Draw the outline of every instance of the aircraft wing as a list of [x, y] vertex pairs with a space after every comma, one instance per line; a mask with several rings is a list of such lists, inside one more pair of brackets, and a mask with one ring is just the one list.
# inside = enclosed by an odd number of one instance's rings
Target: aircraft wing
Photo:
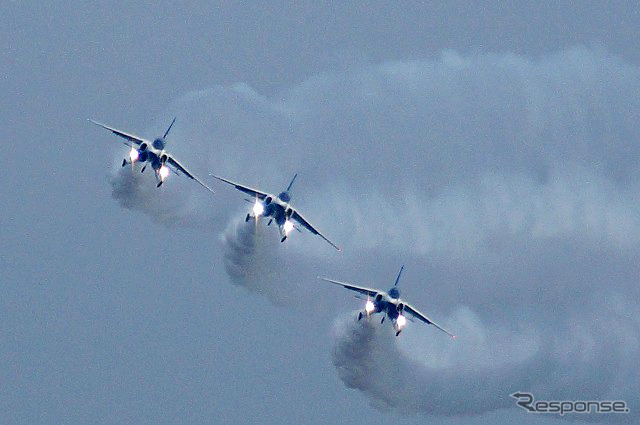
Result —
[[233, 186], [237, 189], [252, 196], [259, 198], [260, 200], [264, 200], [266, 197], [270, 196], [275, 199], [277, 197], [267, 193], [245, 186], [239, 184], [215, 175], [214, 176], [215, 178]]
[[143, 143], [152, 144], [147, 140], [139, 137], [135, 135], [124, 132], [93, 120], [89, 119], [89, 121], [96, 125], [101, 127], [110, 131], [116, 135], [125, 139], [137, 145]]
[[319, 279], [342, 286], [347, 289], [354, 291], [367, 296], [373, 298], [380, 292], [370, 288], [362, 287], [343, 282], [322, 277], [318, 277]]
[[453, 338], [456, 336], [454, 335], [431, 320], [416, 309], [408, 304], [404, 304], [404, 311], [409, 313], [413, 316], [424, 322], [424, 323], [432, 325], [447, 334]]
[[341, 249], [331, 241], [323, 235], [308, 222], [301, 214], [294, 210], [291, 217], [312, 233], [319, 236], [327, 242], [336, 249], [340, 251]]
[[169, 154], [166, 161], [172, 166], [181, 172], [188, 177], [192, 179], [208, 190], [212, 193], [214, 193], [214, 191], [198, 178], [190, 172], [183, 166], [174, 158]]

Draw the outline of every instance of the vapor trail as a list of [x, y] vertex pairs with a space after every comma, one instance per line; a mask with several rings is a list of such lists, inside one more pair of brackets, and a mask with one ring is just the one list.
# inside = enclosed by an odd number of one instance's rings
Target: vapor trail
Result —
[[[535, 325], [530, 328], [499, 329], [483, 322], [469, 308], [458, 308], [448, 320], [460, 335], [454, 343], [420, 324], [412, 323], [400, 337], [395, 337], [392, 327], [379, 322], [379, 315], [357, 322], [355, 313], [338, 319], [334, 323], [333, 363], [340, 378], [347, 387], [360, 390], [372, 398], [379, 407], [396, 409], [400, 414], [417, 413], [452, 416], [478, 414], [514, 406], [514, 400], [508, 395], [526, 388], [540, 398], [558, 400], [602, 400], [617, 395], [616, 383], [629, 379], [628, 374], [620, 371], [630, 365], [626, 357], [630, 351], [638, 354], [640, 350], [637, 339], [625, 348], [618, 345], [632, 334], [639, 323], [617, 323], [584, 325], [572, 318], [557, 324], [561, 330], [555, 335], [541, 333]], [[632, 422], [636, 417], [632, 415], [578, 415], [564, 418], [595, 421]], [[631, 388], [625, 388], [627, 402], [633, 406], [638, 400], [637, 395], [629, 398], [638, 389], [637, 372]], [[600, 377], [593, 381], [594, 372]]]
[[[130, 210], [142, 212], [152, 218], [155, 222], [169, 226], [183, 225], [189, 222], [190, 218], [186, 208], [187, 198], [175, 190], [163, 187], [156, 189], [149, 176], [140, 173], [140, 167], [132, 168], [130, 165], [117, 170], [111, 178], [112, 196], [122, 207]], [[171, 194], [172, 202], [166, 202], [168, 190]], [[146, 174], [153, 174], [153, 170], [148, 169]]]
[[[416, 324], [396, 338], [378, 323], [337, 322], [334, 363], [344, 384], [363, 392], [379, 405], [429, 414], [462, 415], [516, 406], [508, 396], [513, 391], [532, 391], [544, 399], [601, 397], [626, 400], [633, 405], [640, 405], [640, 377], [636, 363], [640, 355], [640, 291], [637, 284], [640, 244], [639, 160], [640, 68], [598, 49], [576, 48], [539, 58], [505, 54], [460, 55], [450, 51], [430, 60], [388, 63], [317, 75], [269, 100], [245, 85], [218, 87], [187, 95], [173, 105], [184, 123], [174, 136], [188, 141], [189, 152], [195, 152], [218, 174], [272, 187], [293, 169], [304, 172], [306, 199], [322, 206], [310, 216], [329, 234], [338, 235], [345, 249], [338, 261], [328, 260], [323, 247], [316, 250], [306, 238], [294, 238], [280, 245], [274, 229], [230, 219], [228, 205], [236, 205], [238, 194], [219, 190], [215, 197], [216, 207], [205, 211], [207, 230], [227, 228], [221, 240], [226, 270], [233, 283], [269, 297], [273, 301], [306, 298], [319, 321], [333, 305], [326, 293], [307, 282], [333, 268], [348, 271], [356, 265], [362, 283], [376, 281], [378, 271], [396, 268], [399, 260], [411, 256], [431, 285], [415, 287], [410, 300], [420, 306], [465, 305], [450, 316], [433, 317], [459, 335], [455, 344]], [[172, 204], [153, 198], [153, 182], [123, 181], [130, 171], [120, 170], [112, 182], [115, 197], [124, 207], [145, 212], [158, 222], [174, 225], [197, 223], [204, 210], [189, 208], [184, 194], [177, 193]]]
[[282, 262], [277, 253], [277, 242], [271, 233], [266, 231], [262, 223], [251, 220], [247, 222], [239, 218], [230, 222], [223, 236], [224, 258], [225, 269], [232, 282], [251, 291], [267, 296], [272, 302], [280, 302], [280, 292], [278, 286], [264, 284], [273, 280], [278, 271], [282, 269]]
[[140, 173], [141, 165], [128, 166], [116, 169], [110, 179], [112, 191], [112, 198], [116, 200], [120, 206], [126, 209], [143, 213], [159, 224], [170, 227], [186, 227], [210, 230], [212, 226], [217, 225], [223, 215], [217, 210], [211, 208], [209, 203], [213, 202], [212, 195], [204, 191], [200, 192], [200, 187], [184, 190], [185, 184], [192, 186], [192, 181], [180, 182], [170, 182], [156, 189], [152, 171], [149, 166], [144, 174]]

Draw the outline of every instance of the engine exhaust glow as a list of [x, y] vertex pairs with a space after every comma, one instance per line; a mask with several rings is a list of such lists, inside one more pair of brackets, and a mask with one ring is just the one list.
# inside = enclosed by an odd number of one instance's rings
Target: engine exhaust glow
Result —
[[365, 310], [367, 314], [371, 314], [375, 309], [375, 305], [374, 304], [371, 300], [367, 300], [366, 304], [365, 305]]
[[264, 207], [261, 201], [257, 200], [253, 206], [253, 212], [256, 217], [262, 215], [264, 212]]
[[129, 153], [129, 157], [131, 162], [133, 163], [137, 161], [139, 157], [139, 153], [138, 150], [132, 147]]
[[403, 315], [399, 315], [396, 321], [398, 328], [401, 328], [405, 326], [406, 324], [406, 319]]
[[294, 226], [294, 224], [290, 221], [288, 220], [284, 222], [283, 228], [286, 235], [287, 233], [287, 235], [293, 230]]
[[169, 173], [169, 168], [166, 166], [164, 165], [159, 169], [158, 173], [161, 180], [163, 181], [168, 177]]

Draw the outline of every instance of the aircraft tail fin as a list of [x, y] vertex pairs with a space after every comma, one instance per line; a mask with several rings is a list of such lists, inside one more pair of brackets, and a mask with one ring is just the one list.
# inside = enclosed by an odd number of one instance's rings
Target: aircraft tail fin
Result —
[[404, 265], [402, 265], [399, 272], [394, 284], [394, 287], [397, 286], [399, 281], [404, 268]]
[[163, 139], [166, 138], [170, 131], [172, 127], [175, 122], [177, 117], [174, 117], [171, 123], [167, 129], [163, 136]]
[[289, 192], [291, 189], [295, 180], [296, 180], [298, 174], [296, 173], [293, 177], [286, 190], [286, 192]]

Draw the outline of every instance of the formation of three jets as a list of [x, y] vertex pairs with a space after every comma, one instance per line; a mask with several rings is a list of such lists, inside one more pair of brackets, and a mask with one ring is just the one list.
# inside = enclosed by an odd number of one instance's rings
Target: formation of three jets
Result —
[[[285, 191], [275, 195], [242, 185], [218, 176], [213, 176], [253, 198], [246, 200], [253, 203], [252, 211], [246, 215], [245, 222], [254, 217], [257, 221], [261, 217], [268, 218], [267, 226], [275, 221], [281, 237], [281, 242], [285, 241], [293, 229], [300, 231], [299, 226], [320, 237], [336, 249], [341, 249], [311, 225], [290, 203], [290, 191], [297, 176], [296, 173]], [[167, 137], [176, 120], [174, 118], [162, 137], [157, 138], [151, 141], [92, 120], [91, 122], [126, 140], [124, 144], [130, 148], [129, 156], [123, 160], [122, 165], [142, 163], [142, 173], [149, 164], [154, 171], [158, 188], [164, 183], [171, 170], [178, 175], [183, 174], [213, 193], [212, 189], [187, 169], [165, 149]], [[339, 285], [357, 293], [356, 297], [361, 298], [366, 296], [366, 303], [363, 311], [359, 313], [358, 320], [376, 313], [383, 313], [381, 324], [387, 318], [392, 322], [397, 337], [405, 326], [407, 317], [411, 320], [415, 318], [433, 326], [455, 338], [455, 336], [432, 321], [413, 307], [399, 298], [399, 291], [397, 287], [404, 265], [400, 270], [393, 287], [387, 292], [353, 285], [348, 283], [325, 278], [320, 279]]]

